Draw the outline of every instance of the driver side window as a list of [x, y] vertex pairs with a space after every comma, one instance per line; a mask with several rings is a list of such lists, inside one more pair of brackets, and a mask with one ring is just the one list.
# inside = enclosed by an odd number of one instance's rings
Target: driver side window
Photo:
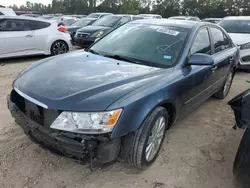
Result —
[[206, 54], [211, 55], [211, 45], [209, 35], [207, 28], [204, 28], [200, 30], [197, 35], [190, 50], [190, 55], [192, 55], [198, 53]]

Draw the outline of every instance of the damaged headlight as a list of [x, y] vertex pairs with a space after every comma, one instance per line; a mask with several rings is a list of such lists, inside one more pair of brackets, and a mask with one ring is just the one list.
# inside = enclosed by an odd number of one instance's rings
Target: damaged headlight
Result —
[[240, 50], [243, 50], [250, 49], [250, 43], [245, 43], [247, 44], [244, 44], [240, 46]]
[[112, 131], [120, 116], [122, 111], [122, 109], [118, 109], [113, 111], [101, 112], [62, 112], [59, 116], [52, 124], [50, 127], [51, 128], [66, 131], [77, 133], [93, 134], [106, 133], [107, 133]]

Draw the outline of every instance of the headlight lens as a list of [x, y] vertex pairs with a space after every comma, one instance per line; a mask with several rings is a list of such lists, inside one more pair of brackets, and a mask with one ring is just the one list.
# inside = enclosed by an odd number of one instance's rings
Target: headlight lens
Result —
[[122, 111], [122, 109], [116, 109], [118, 110], [103, 112], [89, 112], [91, 113], [83, 112], [62, 112], [59, 116], [52, 124], [50, 128], [67, 131], [77, 133], [95, 134], [111, 132], [113, 129], [119, 118]]
[[91, 37], [96, 38], [98, 38], [102, 36], [104, 32], [105, 31], [98, 31], [94, 33], [91, 35]]
[[240, 50], [250, 49], [250, 43], [246, 43], [248, 44], [244, 44], [240, 46]]

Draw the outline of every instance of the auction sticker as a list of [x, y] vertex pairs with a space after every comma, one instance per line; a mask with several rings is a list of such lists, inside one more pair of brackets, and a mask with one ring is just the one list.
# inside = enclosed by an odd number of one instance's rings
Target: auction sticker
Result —
[[173, 30], [161, 27], [162, 28], [158, 28], [157, 31], [158, 32], [170, 35], [177, 36], [180, 32]]

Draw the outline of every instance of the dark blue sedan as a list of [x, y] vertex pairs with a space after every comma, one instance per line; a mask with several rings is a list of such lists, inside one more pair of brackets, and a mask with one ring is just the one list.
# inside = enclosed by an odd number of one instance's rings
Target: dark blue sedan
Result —
[[203, 22], [159, 19], [160, 20], [139, 20], [124, 25], [104, 36], [86, 51], [78, 51], [64, 55], [49, 58], [34, 63], [24, 70], [13, 83], [13, 89], [8, 99], [8, 107], [16, 121], [33, 140], [59, 153], [84, 161], [86, 157], [94, 158], [101, 163], [108, 163], [119, 157], [138, 168], [142, 168], [149, 165], [156, 159], [166, 132], [177, 120], [186, 115], [206, 100], [212, 96], [221, 99], [225, 98], [230, 90], [239, 56], [238, 48], [232, 42], [228, 35], [220, 26]]

